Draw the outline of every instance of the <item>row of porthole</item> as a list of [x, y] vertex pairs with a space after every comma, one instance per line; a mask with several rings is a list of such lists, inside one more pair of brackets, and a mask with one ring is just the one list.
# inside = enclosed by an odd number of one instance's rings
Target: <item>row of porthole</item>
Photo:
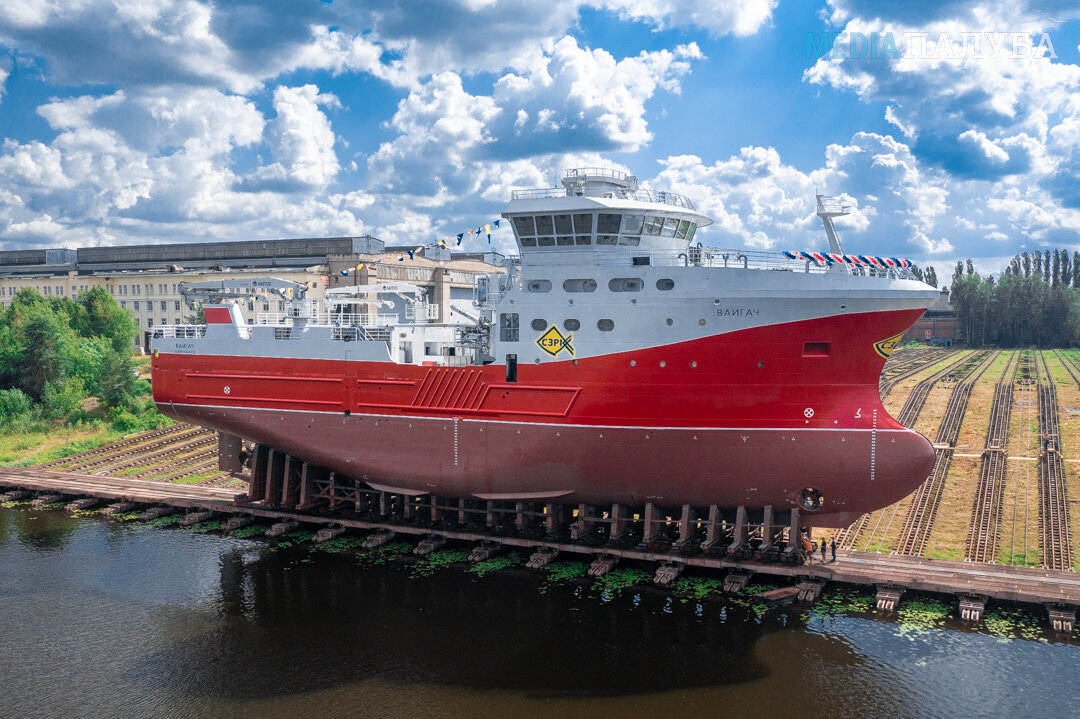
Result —
[[[578, 331], [581, 325], [579, 320], [575, 318], [564, 319], [563, 325], [564, 329], [571, 332]], [[614, 321], [610, 319], [604, 318], [597, 321], [597, 326], [600, 331], [612, 331], [614, 328]], [[540, 318], [531, 320], [531, 326], [533, 330], [538, 332], [543, 331], [548, 327], [547, 321]], [[666, 318], [665, 322], [669, 326], [673, 325], [673, 318]], [[703, 318], [699, 318], [698, 324], [704, 326], [707, 321]]]
[[[644, 286], [643, 280], [639, 278], [612, 278], [608, 284], [609, 290], [613, 292], [640, 292]], [[576, 293], [587, 292], [594, 292], [597, 288], [597, 282], [592, 279], [568, 279], [563, 282], [563, 291]], [[552, 284], [549, 280], [541, 279], [529, 280], [526, 284], [527, 291], [531, 293], [546, 293], [551, 291]], [[670, 291], [676, 286], [672, 279], [662, 278], [657, 280], [655, 284], [657, 289], [663, 291]]]
[[[578, 331], [581, 325], [579, 320], [575, 318], [564, 319], [563, 325], [564, 329], [571, 332]], [[597, 321], [597, 326], [600, 331], [611, 331], [615, 328], [613, 320], [604, 318]], [[538, 318], [531, 321], [531, 326], [534, 331], [543, 331], [548, 327], [548, 323], [543, 319]]]
[[[659, 360], [659, 367], [663, 368], [667, 366], [666, 360]], [[629, 363], [630, 367], [637, 367], [637, 360], [630, 360]], [[698, 366], [696, 361], [692, 361], [688, 364], [691, 368], [695, 368]]]

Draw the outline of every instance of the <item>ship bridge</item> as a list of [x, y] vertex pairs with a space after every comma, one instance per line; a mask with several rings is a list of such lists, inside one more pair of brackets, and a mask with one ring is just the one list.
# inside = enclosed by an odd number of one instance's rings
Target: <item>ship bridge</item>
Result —
[[581, 263], [580, 253], [585, 251], [624, 254], [641, 251], [684, 252], [689, 246], [697, 229], [712, 223], [710, 218], [698, 212], [690, 200], [676, 193], [639, 188], [636, 177], [617, 170], [593, 168], [567, 170], [562, 176], [562, 188], [544, 188], [515, 191], [501, 215], [510, 220], [524, 262], [539, 264], [562, 263], [568, 260], [563, 251], [573, 251], [569, 261]]

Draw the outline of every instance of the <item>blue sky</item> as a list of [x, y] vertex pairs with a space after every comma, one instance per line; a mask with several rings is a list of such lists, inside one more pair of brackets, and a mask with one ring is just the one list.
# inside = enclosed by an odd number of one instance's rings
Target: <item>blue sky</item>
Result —
[[[685, 193], [717, 221], [698, 237], [715, 246], [770, 250], [822, 248], [825, 240], [814, 212], [814, 191], [837, 195], [854, 209], [840, 227], [849, 250], [909, 257], [946, 275], [957, 259], [971, 257], [981, 271], [997, 273], [1015, 251], [1080, 245], [1080, 9], [1062, 1], [991, 3], [878, 0], [549, 0], [411, 0], [375, 4], [292, 0], [209, 2], [198, 0], [24, 0], [0, 6], [0, 249], [367, 234], [395, 243], [425, 244], [495, 219], [513, 188], [553, 186], [564, 167], [601, 166], [631, 170], [644, 185]], [[493, 233], [493, 246], [506, 251], [512, 241], [506, 229]]]

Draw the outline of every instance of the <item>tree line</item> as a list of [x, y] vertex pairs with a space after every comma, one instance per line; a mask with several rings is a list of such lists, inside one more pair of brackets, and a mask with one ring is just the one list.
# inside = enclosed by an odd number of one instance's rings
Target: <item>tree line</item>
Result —
[[160, 419], [150, 397], [149, 383], [137, 380], [132, 353], [134, 339], [138, 331], [133, 318], [103, 287], [93, 287], [74, 298], [65, 297], [44, 297], [34, 288], [21, 288], [6, 309], [0, 311], [0, 427], [5, 431], [40, 430], [43, 421], [62, 419], [71, 423], [107, 418], [117, 429], [130, 430]]
[[962, 336], [972, 346], [992, 345], [1013, 347], [1028, 346], [1054, 347], [1067, 345], [1076, 340], [1080, 331], [1080, 253], [1056, 249], [1039, 252], [1023, 252], [1014, 256], [1004, 271], [996, 279], [992, 274], [984, 277], [975, 272], [971, 259], [957, 263], [952, 276], [950, 300], [957, 314]]

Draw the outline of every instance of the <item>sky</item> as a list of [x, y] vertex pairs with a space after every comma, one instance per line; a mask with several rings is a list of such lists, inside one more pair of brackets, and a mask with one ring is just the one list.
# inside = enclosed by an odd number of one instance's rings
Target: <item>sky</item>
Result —
[[[707, 245], [765, 250], [820, 250], [828, 246], [813, 204], [815, 193], [838, 196], [852, 211], [837, 223], [847, 251], [909, 258], [946, 276], [958, 259], [971, 258], [980, 272], [998, 273], [1015, 252], [1080, 245], [1080, 5], [1059, 0], [1017, 0], [993, 3], [909, 0], [403, 0], [391, 3], [291, 0], [22, 0], [0, 4], [0, 249], [303, 237], [375, 235], [389, 244], [427, 244], [496, 220], [513, 189], [555, 187], [564, 168], [611, 167], [635, 174], [642, 186], [682, 193], [716, 221], [696, 237]], [[459, 250], [512, 250], [513, 237], [505, 225], [490, 238], [466, 236]]]

